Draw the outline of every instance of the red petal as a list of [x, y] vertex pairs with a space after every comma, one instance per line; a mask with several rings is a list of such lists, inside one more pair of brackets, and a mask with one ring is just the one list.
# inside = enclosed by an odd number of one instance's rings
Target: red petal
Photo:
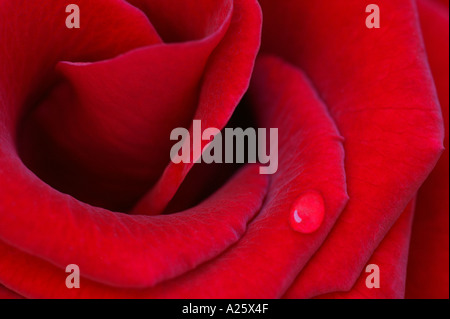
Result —
[[428, 1], [433, 1], [438, 2], [442, 4], [448, 8], [449, 6], [449, 0], [425, 0]]
[[64, 60], [73, 61], [97, 61], [111, 58], [133, 49], [158, 42], [159, 38], [155, 31], [142, 12], [122, 1], [101, 0], [97, 1], [83, 0], [79, 1], [83, 17], [83, 28], [74, 30], [65, 28], [65, 20], [67, 16], [65, 9], [67, 4], [57, 0], [50, 0], [43, 3], [39, 0], [3, 0], [0, 5], [0, 16], [2, 45], [0, 49], [0, 60], [9, 62], [3, 64], [0, 70], [1, 112], [8, 114], [12, 120], [11, 124], [15, 125], [15, 119], [25, 111], [24, 106], [31, 106], [44, 96], [47, 90], [54, 83], [54, 67], [58, 61]]
[[446, 150], [434, 170], [419, 192], [417, 210], [414, 224], [408, 273], [407, 298], [449, 298], [449, 141], [448, 137], [449, 119], [449, 18], [448, 10], [424, 1], [418, 1], [422, 26], [430, 64], [436, 84], [445, 122], [446, 134], [444, 145]]
[[[204, 75], [203, 84], [201, 88], [199, 103], [194, 119], [201, 120], [202, 127], [213, 127], [221, 129], [225, 126], [248, 87], [253, 68], [253, 64], [260, 45], [261, 19], [261, 13], [258, 3], [254, 0], [235, 0], [232, 20], [228, 31], [218, 47], [212, 55]], [[170, 162], [156, 185], [141, 201], [134, 209], [134, 214], [154, 214], [163, 211], [180, 186], [193, 164], [174, 164]], [[190, 131], [192, 137], [192, 127]]]
[[131, 4], [141, 9], [146, 15], [158, 31], [164, 42], [184, 42], [198, 40], [205, 38], [215, 33], [218, 25], [222, 24], [223, 18], [229, 14], [230, 9], [233, 5], [233, 0], [187, 0], [183, 1], [175, 0], [126, 0]]
[[216, 8], [220, 13], [211, 25], [214, 32], [197, 41], [174, 44], [156, 44], [130, 52], [110, 60], [94, 63], [59, 63], [57, 69], [63, 77], [45, 100], [28, 119], [29, 123], [23, 137], [35, 150], [30, 150], [32, 158], [25, 158], [26, 164], [44, 180], [54, 187], [85, 202], [113, 210], [128, 210], [156, 182], [170, 160], [170, 133], [173, 127], [189, 126], [197, 107], [198, 91], [210, 56], [227, 31], [233, 9], [230, 1], [221, 1], [226, 4]]
[[[40, 181], [27, 175], [19, 164], [6, 162], [1, 166], [10, 172], [5, 183], [11, 183], [10, 178], [22, 186], [8, 188], [0, 194], [0, 237], [6, 243], [65, 268], [68, 264], [77, 264], [83, 271], [83, 275], [94, 280], [124, 287], [149, 287], [160, 281], [180, 274], [215, 256], [238, 240], [245, 230], [246, 224], [259, 209], [264, 198], [267, 182], [266, 178], [258, 174], [258, 167], [250, 167], [237, 176], [220, 191], [197, 207], [179, 214], [150, 217], [116, 214], [81, 203], [68, 196], [60, 194], [51, 189]], [[8, 268], [0, 273], [1, 282], [9, 269], [14, 272], [17, 268]], [[26, 201], [16, 200], [25, 195]], [[7, 263], [7, 258], [2, 257], [1, 262]], [[25, 233], [17, 229], [28, 229]], [[53, 236], [47, 236], [50, 229]]]
[[387, 1], [382, 4], [383, 25], [381, 30], [368, 29], [364, 27], [366, 3], [355, 0], [346, 1], [345, 9], [339, 2], [321, 1], [284, 1], [281, 7], [277, 1], [261, 0], [265, 19], [263, 50], [280, 55], [304, 69], [324, 99], [345, 140], [347, 182], [350, 199], [349, 204], [325, 243], [297, 279], [291, 297], [308, 297], [335, 291], [345, 291], [352, 287], [370, 257], [433, 168], [442, 150], [443, 131], [441, 114], [428, 66], [419, 28], [415, 6], [409, 1]]
[[0, 299], [22, 299], [23, 297], [13, 292], [5, 287], [1, 285], [0, 286]]
[[[0, 128], [2, 136], [13, 135], [12, 138], [16, 139], [15, 134], [19, 131], [19, 147], [22, 159], [39, 173], [39, 169], [52, 162], [44, 163], [38, 161], [54, 156], [45, 141], [39, 140], [39, 136], [31, 129], [32, 138], [28, 139], [29, 128], [27, 118], [17, 127], [23, 116], [28, 114], [30, 110], [36, 108], [56, 84], [58, 78], [54, 68], [60, 60], [77, 61], [95, 61], [113, 58], [125, 52], [161, 41], [155, 31], [142, 12], [122, 1], [94, 1], [84, 0], [79, 2], [82, 24], [82, 28], [69, 30], [65, 27], [66, 12], [65, 8], [67, 4], [54, 0], [43, 2], [38, 0], [24, 1], [7, 0], [0, 3], [0, 20], [2, 35], [2, 45], [0, 49], [0, 61], [7, 61], [0, 70], [0, 111], [2, 122]], [[58, 106], [62, 109], [71, 104], [70, 95]], [[59, 136], [64, 136], [65, 128], [55, 133]], [[2, 149], [8, 147], [3, 140]], [[41, 157], [35, 156], [44, 153]]]
[[378, 247], [366, 265], [376, 264], [379, 268], [380, 272], [380, 288], [375, 288], [369, 289], [366, 285], [366, 280], [369, 274], [365, 272], [365, 269], [352, 289], [347, 292], [337, 292], [317, 297], [323, 299], [399, 299], [404, 298], [405, 294], [406, 275], [412, 223], [414, 213], [415, 201], [409, 204], [405, 210]]
[[[65, 48], [61, 40], [70, 31], [65, 30], [51, 39], [48, 46], [36, 45], [42, 42], [41, 34], [25, 41], [30, 47], [18, 52], [33, 50], [40, 54], [34, 59], [17, 55], [11, 67], [2, 68], [0, 75], [0, 143], [0, 174], [2, 181], [0, 196], [0, 237], [2, 241], [0, 281], [29, 296], [46, 296], [61, 287], [61, 282], [33, 286], [36, 281], [57, 277], [67, 264], [75, 263], [79, 265], [85, 278], [93, 278], [97, 281], [123, 287], [149, 287], [161, 281], [183, 273], [216, 256], [236, 241], [244, 233], [247, 223], [259, 209], [265, 194], [267, 183], [266, 177], [258, 175], [256, 166], [244, 170], [220, 191], [197, 207], [181, 214], [155, 217], [133, 216], [115, 213], [87, 205], [57, 191], [39, 179], [23, 165], [15, 150], [13, 134], [23, 98], [55, 84], [53, 66], [60, 60], [86, 60], [81, 53], [101, 59], [104, 48], [108, 49], [109, 37], [120, 36], [125, 29], [118, 28], [118, 34], [109, 33], [105, 46], [87, 41], [76, 50], [71, 47], [76, 39], [69, 41], [67, 49], [49, 53], [56, 45]], [[66, 137], [76, 138], [78, 134], [73, 124], [80, 120], [79, 130], [96, 129], [101, 131], [104, 127], [95, 127], [95, 112], [102, 111], [103, 102], [115, 103], [103, 88], [108, 88], [110, 94], [115, 94], [117, 74], [111, 74], [113, 67], [122, 75], [131, 68], [141, 75], [152, 66], [143, 63], [162, 63], [166, 71], [175, 65], [172, 74], [151, 74], [157, 79], [173, 77], [174, 85], [195, 85], [190, 77], [200, 77], [201, 65], [205, 66], [200, 95], [200, 105], [196, 112], [207, 125], [220, 127], [225, 124], [247, 87], [260, 40], [261, 14], [256, 1], [236, 1], [233, 10], [223, 10], [208, 23], [209, 28], [215, 25], [219, 28], [203, 39], [186, 43], [165, 45], [159, 44], [159, 39], [146, 18], [136, 9], [120, 1], [107, 3], [115, 10], [120, 9], [119, 19], [130, 20], [131, 31], [126, 35], [131, 39], [115, 44], [125, 51], [138, 48], [109, 60], [95, 63], [63, 63], [58, 67], [71, 82], [72, 87], [63, 82], [55, 86], [53, 92], [45, 102], [48, 106], [38, 110], [37, 114], [47, 130], [57, 129], [52, 137], [67, 142], [59, 133], [71, 131]], [[88, 14], [103, 12], [89, 2], [80, 4], [88, 30], [94, 28], [99, 33], [91, 33], [97, 41], [106, 29], [101, 25], [112, 22], [108, 11], [98, 18]], [[67, 115], [71, 110], [51, 107], [63, 96], [77, 96], [68, 103], [84, 102], [93, 103], [99, 99], [102, 104], [93, 106], [88, 112], [78, 104], [76, 111], [82, 113], [61, 127], [64, 116], [53, 122], [54, 116]], [[65, 17], [64, 6], [34, 2], [25, 6], [38, 16]], [[0, 4], [1, 23], [23, 26], [16, 15], [10, 13], [16, 8], [10, 0]], [[116, 158], [112, 158], [102, 167], [95, 162], [97, 149], [90, 144], [88, 161], [101, 171], [110, 169]], [[0, 51], [1, 60], [11, 60], [9, 49], [16, 47], [10, 34], [5, 41], [7, 50]], [[58, 22], [50, 19], [37, 28], [42, 35], [49, 34]], [[30, 62], [23, 74], [13, 68]], [[42, 269], [52, 269], [39, 277], [32, 277]], [[123, 85], [133, 90], [132, 84], [125, 77]], [[127, 127], [118, 123], [115, 129], [127, 131]], [[23, 32], [27, 33], [31, 27], [25, 23]], [[228, 26], [231, 11], [233, 15], [229, 31]], [[184, 78], [177, 78], [173, 72], [179, 72]], [[31, 153], [24, 142], [25, 154]], [[124, 53], [113, 48], [110, 53]], [[120, 102], [134, 100], [128, 96]], [[89, 51], [86, 45], [99, 49]], [[226, 33], [225, 37], [219, 46], [215, 47]], [[69, 149], [76, 144], [66, 143]], [[60, 149], [53, 156], [61, 156]], [[75, 157], [76, 164], [83, 161]], [[25, 4], [14, 2], [23, 8]], [[146, 99], [141, 94], [139, 101]], [[82, 33], [89, 40], [94, 39]], [[152, 80], [154, 85], [162, 84]], [[100, 118], [110, 115], [103, 113]], [[183, 92], [188, 89], [178, 88]], [[185, 63], [176, 64], [180, 60]]]
[[[153, 288], [142, 290], [128, 290], [112, 288], [84, 279], [82, 288], [75, 292], [60, 286], [65, 277], [63, 273], [47, 263], [40, 261], [4, 246], [3, 251], [9, 251], [8, 258], [4, 258], [3, 270], [20, 269], [29, 273], [34, 282], [30, 282], [21, 280], [22, 275], [9, 272], [8, 283], [17, 286], [19, 291], [26, 296], [119, 297], [133, 297], [137, 298], [150, 297], [208, 297], [279, 297], [318, 247], [334, 223], [346, 201], [345, 184], [341, 139], [321, 102], [311, 89], [306, 79], [293, 68], [273, 58], [264, 58], [259, 62], [252, 90], [253, 99], [263, 124], [268, 127], [284, 127], [280, 132], [280, 158], [279, 169], [272, 182], [266, 203], [263, 210], [249, 226], [244, 237], [230, 249], [211, 261], [180, 277], [163, 283]], [[319, 190], [323, 196], [326, 206], [326, 214], [324, 224], [315, 234], [303, 235], [294, 231], [289, 225], [289, 207], [302, 192], [311, 189]], [[239, 187], [249, 190], [255, 187], [246, 183]], [[236, 190], [236, 194], [249, 195], [243, 190]], [[284, 116], [288, 112], [294, 116], [288, 117]], [[229, 187], [237, 187], [237, 183]], [[2, 269], [0, 262], [0, 274]]]
[[[324, 106], [311, 88], [307, 79], [294, 68], [275, 58], [267, 57], [258, 61], [250, 91], [251, 100], [256, 114], [260, 117], [259, 126], [264, 127], [279, 128], [279, 169], [272, 179], [268, 196], [261, 212], [251, 223], [244, 237], [230, 249], [216, 259], [177, 279], [160, 285], [148, 291], [149, 297], [202, 298], [269, 298], [280, 297], [323, 240], [344, 207], [347, 197], [345, 190], [345, 178], [343, 170], [343, 154], [341, 139]], [[300, 234], [292, 229], [289, 222], [290, 209], [297, 197], [307, 190], [316, 190], [322, 194], [326, 207], [325, 219], [321, 228], [313, 234], [308, 235]]]

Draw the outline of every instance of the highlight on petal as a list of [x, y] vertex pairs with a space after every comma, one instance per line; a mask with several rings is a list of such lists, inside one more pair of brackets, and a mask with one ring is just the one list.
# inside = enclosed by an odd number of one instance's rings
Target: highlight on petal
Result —
[[312, 233], [316, 231], [322, 224], [324, 217], [325, 213], [325, 209], [323, 199], [320, 193], [313, 191], [307, 191], [298, 198], [294, 203], [291, 209], [291, 216], [290, 220], [292, 228], [295, 230], [302, 233]]

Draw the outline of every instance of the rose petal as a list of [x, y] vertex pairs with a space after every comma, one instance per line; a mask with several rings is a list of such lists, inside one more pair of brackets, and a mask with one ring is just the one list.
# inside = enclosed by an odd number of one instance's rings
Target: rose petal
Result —
[[[9, 173], [5, 180], [11, 186], [0, 193], [0, 238], [6, 243], [49, 261], [61, 268], [73, 263], [79, 265], [83, 270], [83, 275], [98, 281], [125, 287], [148, 287], [160, 281], [180, 274], [215, 256], [239, 239], [245, 230], [246, 224], [259, 209], [265, 194], [267, 182], [265, 177], [258, 174], [257, 167], [250, 168], [237, 176], [219, 192], [197, 207], [179, 214], [157, 217], [132, 216], [110, 212], [81, 203], [68, 196], [56, 192], [35, 178], [15, 161], [6, 161], [1, 155], [2, 161], [0, 172], [5, 176], [4, 168]], [[1, 271], [0, 280], [9, 275]], [[7, 262], [6, 257], [2, 257], [1, 262]], [[25, 233], [17, 229], [28, 229]], [[47, 236], [50, 229], [53, 236]], [[18, 200], [22, 196], [27, 200]]]
[[[63, 273], [47, 263], [15, 251], [9, 250], [8, 264], [3, 264], [4, 269], [20, 269], [34, 279], [33, 283], [24, 282], [19, 274], [10, 273], [8, 280], [10, 286], [14, 283], [20, 293], [29, 296], [36, 296], [38, 292], [48, 296], [58, 296], [110, 298], [153, 298], [169, 297], [176, 298], [187, 297], [191, 298], [240, 297], [280, 297], [301, 268], [319, 246], [332, 226], [346, 202], [345, 179], [343, 168], [343, 154], [341, 139], [321, 102], [311, 89], [308, 82], [300, 73], [290, 66], [274, 58], [264, 58], [259, 61], [254, 82], [252, 86], [252, 94], [255, 108], [261, 116], [261, 125], [280, 128], [280, 155], [279, 170], [272, 181], [268, 197], [262, 212], [251, 222], [243, 238], [218, 257], [188, 273], [160, 284], [153, 288], [141, 290], [121, 289], [101, 285], [87, 279], [83, 280], [83, 287], [77, 291], [70, 290], [60, 286], [65, 277]], [[303, 191], [310, 189], [320, 191], [326, 203], [326, 216], [322, 226], [315, 234], [303, 235], [296, 232], [290, 227], [289, 220], [290, 206]], [[244, 189], [254, 189], [247, 183], [241, 186]], [[38, 289], [45, 284], [49, 289]], [[9, 249], [3, 246], [4, 251]], [[0, 275], [2, 270], [0, 262]]]
[[412, 201], [407, 207], [400, 217], [377, 248], [367, 264], [368, 265], [373, 264], [379, 266], [380, 276], [380, 287], [369, 289], [366, 284], [366, 280], [370, 273], [366, 273], [365, 269], [351, 290], [347, 292], [338, 292], [320, 296], [317, 298], [324, 299], [400, 299], [405, 297], [405, 290], [407, 267], [411, 230], [414, 213], [415, 201]]
[[9, 116], [11, 121], [10, 125], [15, 125], [18, 117], [45, 95], [47, 89], [51, 87], [54, 82], [54, 67], [59, 60], [78, 61], [97, 61], [111, 58], [133, 49], [159, 42], [159, 38], [152, 26], [142, 12], [122, 1], [99, 0], [94, 2], [87, 0], [78, 1], [83, 17], [83, 29], [66, 29], [65, 20], [68, 15], [65, 11], [67, 4], [54, 0], [44, 2], [37, 0], [5, 0], [0, 3], [0, 16], [2, 45], [0, 49], [0, 60], [9, 62], [2, 64], [0, 71], [0, 89], [1, 103], [0, 108], [2, 116]]
[[233, 0], [187, 0], [183, 1], [175, 0], [125, 0], [143, 11], [158, 31], [164, 42], [185, 42], [203, 39], [213, 34], [217, 31], [217, 26], [223, 23], [224, 17], [228, 16]]
[[[201, 120], [202, 128], [213, 127], [221, 129], [225, 126], [248, 87], [253, 67], [254, 61], [260, 45], [261, 19], [260, 8], [256, 0], [235, 0], [233, 16], [228, 32], [211, 57], [205, 73], [199, 99], [199, 104], [193, 119]], [[175, 164], [171, 162], [166, 168], [163, 174], [157, 183], [141, 201], [134, 207], [133, 214], [154, 214], [163, 211], [173, 197], [194, 163], [186, 163]], [[208, 143], [203, 142], [203, 148]], [[190, 132], [192, 137], [192, 126]]]
[[[90, 206], [57, 191], [41, 181], [23, 165], [16, 152], [12, 133], [15, 129], [15, 123], [22, 112], [14, 112], [23, 102], [19, 99], [30, 92], [40, 91], [41, 87], [35, 83], [29, 84], [6, 67], [1, 76], [0, 167], [0, 175], [5, 186], [0, 194], [0, 237], [3, 242], [0, 262], [7, 270], [0, 271], [0, 282], [10, 282], [9, 286], [20, 286], [24, 283], [23, 276], [29, 276], [33, 271], [19, 273], [22, 278], [17, 281], [15, 270], [24, 268], [30, 260], [34, 260], [35, 271], [40, 272], [39, 264], [46, 264], [54, 272], [61, 271], [68, 263], [77, 263], [83, 270], [83, 276], [102, 282], [123, 287], [148, 287], [184, 272], [215, 256], [239, 239], [245, 230], [246, 224], [259, 209], [265, 194], [267, 183], [266, 177], [257, 174], [257, 167], [247, 169], [236, 177], [222, 190], [194, 209], [170, 216], [152, 217], [123, 215]], [[223, 108], [212, 123], [224, 124], [245, 90], [259, 44], [260, 10], [256, 2], [236, 1], [237, 5], [233, 13], [233, 33], [238, 32], [243, 37], [228, 37], [207, 61], [199, 114], [210, 114], [211, 106], [217, 111], [217, 105], [211, 105], [213, 96], [221, 100]], [[164, 45], [160, 44], [148, 21], [138, 10], [121, 2], [119, 8], [134, 19], [138, 14], [142, 24], [142, 28], [133, 23], [132, 28], [141, 29], [142, 46], [137, 49], [112, 59], [98, 63], [60, 64], [65, 76], [71, 75], [76, 88], [84, 90], [80, 97], [84, 100], [91, 98], [95, 101], [97, 91], [90, 91], [85, 83], [96, 83], [92, 78], [81, 78], [81, 72], [89, 68], [101, 69], [105, 74], [94, 73], [105, 80], [111, 80], [104, 75], [109, 72], [105, 65], [123, 62], [130, 55], [135, 55], [133, 60], [138, 61], [148, 51], [161, 50], [158, 56], [168, 69], [172, 66], [164, 60], [164, 53], [170, 54], [172, 48], [178, 48], [184, 59], [191, 57], [200, 60], [205, 59], [227, 31], [228, 22], [218, 19], [208, 26], [218, 25], [219, 29], [204, 39], [187, 43]], [[57, 52], [44, 60], [36, 59], [28, 76], [39, 79], [53, 78], [53, 66], [58, 60], [65, 59], [65, 54]], [[223, 65], [236, 69], [229, 92], [224, 95], [216, 94], [219, 90], [218, 85], [228, 73]], [[71, 92], [69, 87], [56, 86], [48, 101]], [[32, 292], [42, 296], [56, 288], [50, 285], [40, 285]], [[42, 24], [42, 34], [46, 32], [58, 22], [50, 20], [49, 24]], [[4, 13], [10, 13], [14, 6], [9, 2], [2, 2]], [[10, 263], [18, 263], [14, 256], [23, 256], [25, 261], [20, 267], [13, 267]], [[241, 52], [235, 52], [236, 44], [243, 39], [247, 41]], [[200, 64], [192, 60], [185, 67], [195, 67]], [[249, 26], [248, 32], [237, 31], [240, 26]], [[5, 82], [12, 77], [16, 82]], [[55, 109], [53, 115], [58, 115], [59, 110]], [[15, 85], [18, 90], [8, 90]], [[89, 11], [85, 5], [81, 11]], [[59, 42], [59, 34], [53, 41]], [[155, 44], [150, 47], [142, 47], [147, 44]], [[22, 62], [20, 54], [16, 61]], [[49, 80], [47, 86], [55, 83]], [[47, 236], [51, 229], [53, 236]], [[20, 230], [27, 229], [26, 235]], [[38, 8], [48, 9], [47, 5]], [[41, 10], [50, 16], [49, 11]]]
[[[82, 17], [82, 28], [68, 30], [65, 25], [66, 13], [65, 4], [60, 1], [52, 0], [44, 2], [36, 0], [26, 1], [7, 1], [0, 3], [0, 17], [2, 45], [0, 49], [0, 61], [7, 61], [0, 69], [0, 134], [2, 138], [2, 149], [11, 148], [11, 152], [16, 152], [15, 145], [9, 145], [17, 139], [22, 159], [29, 163], [35, 163], [33, 147], [38, 149], [38, 153], [46, 150], [38, 144], [32, 145], [22, 134], [27, 127], [25, 119], [19, 126], [19, 121], [40, 103], [58, 80], [55, 70], [55, 66], [59, 60], [80, 61], [95, 61], [113, 58], [127, 51], [160, 42], [159, 37], [146, 17], [137, 9], [122, 1], [78, 1]], [[63, 130], [57, 134], [62, 135]], [[63, 106], [69, 101], [64, 101]]]
[[63, 77], [45, 100], [28, 119], [28, 125], [23, 137], [33, 149], [28, 151], [33, 156], [24, 159], [29, 167], [52, 186], [85, 202], [108, 209], [124, 211], [130, 208], [157, 180], [170, 160], [170, 132], [174, 127], [189, 126], [197, 107], [198, 91], [209, 57], [227, 31], [233, 9], [231, 0], [223, 0], [216, 10], [221, 13], [211, 24], [213, 32], [200, 40], [173, 44], [156, 44], [130, 52], [111, 60], [94, 63], [79, 63], [59, 62], [57, 69]]
[[449, 6], [449, 0], [427, 0], [429, 1], [433, 1], [438, 2], [442, 4], [448, 8]]
[[0, 286], [0, 299], [22, 299], [23, 297], [13, 292], [5, 287], [1, 285]]
[[348, 206], [324, 244], [297, 279], [289, 294], [290, 298], [305, 298], [336, 291], [346, 291], [353, 287], [364, 266], [389, 230], [411, 200], [436, 163], [442, 151], [442, 117], [428, 66], [418, 23], [416, 8], [411, 1], [384, 1], [381, 8], [383, 23], [380, 30], [364, 28], [366, 2], [347, 0], [344, 11], [340, 2], [284, 0], [283, 7], [273, 0], [260, 0], [265, 16], [263, 51], [278, 54], [305, 70], [327, 105], [345, 140], [347, 182], [350, 201]]
[[[343, 169], [343, 152], [341, 138], [322, 103], [312, 89], [307, 79], [293, 67], [273, 57], [264, 57], [258, 61], [250, 91], [251, 100], [262, 127], [279, 128], [279, 170], [272, 178], [269, 193], [262, 210], [249, 226], [245, 235], [241, 240], [219, 257], [187, 274], [149, 290], [145, 296], [162, 298], [271, 298], [280, 297], [323, 240], [346, 203], [345, 175]], [[288, 223], [291, 206], [302, 192], [313, 189], [321, 193], [326, 203], [326, 215], [322, 226], [315, 234], [303, 235], [295, 232]]]
[[449, 298], [449, 154], [448, 132], [449, 110], [449, 18], [448, 9], [443, 9], [438, 5], [434, 5], [430, 2], [418, 1], [420, 17], [429, 60], [437, 88], [445, 123], [446, 133], [444, 145], [445, 151], [433, 172], [421, 188], [419, 192], [411, 245], [411, 250], [408, 270], [407, 293], [407, 298]]

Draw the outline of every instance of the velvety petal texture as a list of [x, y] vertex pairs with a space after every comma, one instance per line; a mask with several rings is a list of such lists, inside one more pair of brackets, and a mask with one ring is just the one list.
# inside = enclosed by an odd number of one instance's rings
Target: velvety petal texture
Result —
[[[449, 215], [448, 126], [449, 94], [448, 0], [379, 0], [381, 28], [366, 28], [366, 1], [355, 0], [280, 0], [78, 0], [82, 28], [66, 29], [66, 4], [57, 0], [0, 0], [0, 298], [333, 298], [448, 298]], [[278, 138], [265, 144], [278, 147], [277, 170], [273, 175], [260, 174], [264, 164], [195, 164], [210, 141], [189, 149], [190, 162], [176, 164], [170, 159], [172, 129], [183, 127], [191, 134], [183, 143], [195, 144], [193, 120], [201, 120], [202, 129], [243, 126], [267, 129], [267, 138], [277, 128]], [[66, 288], [66, 265], [78, 264], [81, 275], [80, 289]], [[377, 265], [381, 275], [381, 288], [367, 287], [367, 265]]]
[[[194, 120], [202, 120], [202, 127], [211, 127], [222, 129], [230, 118], [237, 104], [240, 100], [248, 87], [254, 62], [260, 43], [261, 22], [262, 18], [260, 8], [256, 1], [234, 0], [234, 12], [229, 30], [225, 37], [211, 57], [203, 81], [203, 86], [200, 91], [198, 107], [194, 116]], [[191, 163], [174, 164], [170, 162], [156, 185], [141, 200], [134, 209], [132, 213], [149, 214], [162, 212], [178, 189], [189, 171], [200, 155], [193, 153]], [[203, 141], [201, 147], [206, 147], [207, 143]], [[191, 136], [193, 136], [191, 127], [189, 131]]]
[[6, 288], [5, 287], [0, 285], [0, 299], [21, 299], [23, 298], [19, 295]]
[[352, 288], [346, 292], [337, 292], [315, 297], [321, 299], [401, 299], [405, 297], [405, 291], [408, 257], [410, 243], [411, 229], [414, 214], [415, 204], [413, 200], [407, 207], [398, 220], [394, 225], [374, 252], [367, 264], [368, 266], [375, 265], [378, 267], [380, 276], [380, 287], [368, 289], [367, 284], [368, 278], [372, 271], [370, 267], [368, 272], [365, 267]]
[[434, 85], [428, 65], [419, 27], [415, 5], [410, 1], [383, 2], [384, 32], [359, 27], [366, 8], [361, 1], [349, 1], [347, 10], [340, 10], [338, 2], [314, 1], [286, 1], [282, 9], [274, 0], [261, 1], [265, 18], [265, 28], [263, 32], [263, 51], [276, 53], [300, 67], [308, 74], [320, 93], [345, 140], [346, 168], [348, 191], [350, 198], [349, 204], [324, 244], [301, 273], [286, 296], [292, 298], [310, 297], [334, 291], [345, 291], [351, 289], [372, 254], [408, 204], [433, 168], [443, 149], [443, 134], [442, 117]]
[[[0, 172], [2, 184], [0, 195], [0, 237], [2, 241], [1, 282], [14, 282], [16, 267], [3, 267], [15, 261], [16, 249], [27, 253], [26, 258], [39, 258], [58, 267], [53, 272], [64, 271], [66, 265], [76, 263], [83, 269], [83, 277], [115, 286], [140, 288], [147, 287], [184, 272], [220, 253], [242, 235], [248, 222], [259, 209], [266, 194], [267, 178], [256, 173], [258, 167], [250, 168], [235, 177], [224, 193], [219, 192], [198, 207], [178, 214], [158, 217], [132, 216], [113, 211], [129, 209], [156, 180], [170, 160], [168, 156], [170, 147], [168, 136], [172, 128], [188, 124], [196, 113], [209, 117], [220, 127], [225, 124], [247, 88], [260, 40], [261, 12], [256, 1], [191, 1], [189, 7], [198, 13], [197, 25], [185, 29], [178, 19], [157, 24], [157, 31], [144, 12], [123, 0], [97, 2], [81, 1], [83, 28], [71, 31], [64, 26], [65, 8], [59, 1], [30, 2], [3, 1], [0, 5], [1, 24], [29, 38], [17, 38], [3, 26], [1, 61], [13, 60], [0, 70], [1, 124]], [[146, 7], [155, 15], [168, 9], [167, 1], [149, 1], [135, 5]], [[53, 291], [52, 286], [40, 285], [29, 291], [22, 289], [24, 296], [44, 297], [43, 290]], [[178, 2], [172, 0], [170, 8], [184, 15], [184, 5], [177, 7]], [[231, 86], [222, 99], [216, 93], [223, 84]], [[21, 7], [27, 10], [30, 18], [23, 24], [24, 16], [17, 11]], [[233, 35], [244, 25], [249, 30], [239, 38]], [[234, 78], [224, 78], [220, 72], [230, 74], [229, 69], [236, 69]], [[166, 244], [172, 247], [175, 259], [168, 258]], [[28, 228], [26, 236], [16, 230]], [[41, 43], [50, 35], [47, 45]], [[14, 51], [22, 53], [11, 57]], [[54, 236], [47, 236], [50, 229]]]
[[449, 134], [449, 25], [448, 2], [446, 7], [436, 5], [432, 2], [418, 1], [421, 23], [430, 65], [437, 89], [445, 124], [445, 138], [444, 142], [445, 150], [437, 165], [420, 190], [419, 194], [411, 244], [410, 261], [408, 269], [407, 298], [449, 298]]

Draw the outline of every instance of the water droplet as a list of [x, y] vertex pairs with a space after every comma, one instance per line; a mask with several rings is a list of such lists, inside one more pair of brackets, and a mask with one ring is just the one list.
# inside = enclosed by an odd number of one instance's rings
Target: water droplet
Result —
[[300, 195], [300, 196], [294, 203], [291, 210], [290, 221], [292, 228], [296, 231], [307, 234], [312, 233], [319, 229], [323, 221], [325, 212], [325, 207], [324, 203], [323, 198], [319, 192], [315, 191], [307, 191]]

